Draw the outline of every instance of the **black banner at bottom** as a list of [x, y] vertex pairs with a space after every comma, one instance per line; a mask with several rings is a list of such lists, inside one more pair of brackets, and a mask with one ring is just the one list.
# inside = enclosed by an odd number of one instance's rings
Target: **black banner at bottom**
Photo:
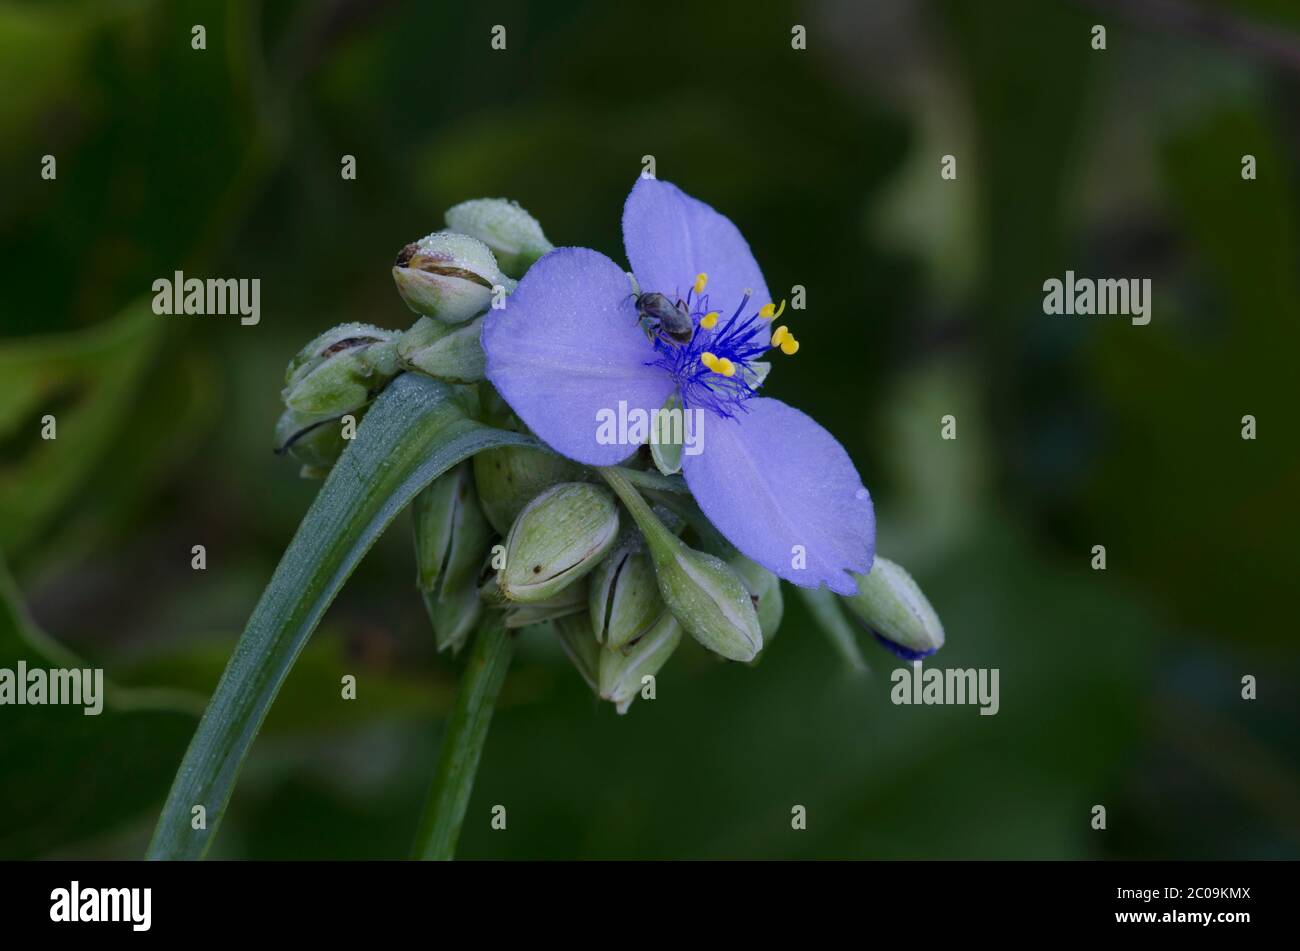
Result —
[[1279, 931], [1288, 925], [1295, 863], [1050, 863], [1046, 862], [756, 863], [242, 863], [47, 862], [1, 864], [0, 908], [7, 937], [75, 932], [77, 939], [198, 936], [204, 940], [283, 932], [332, 940], [374, 936], [377, 928], [481, 925], [496, 939], [517, 927], [535, 935], [541, 927], [576, 936], [648, 933], [689, 913], [692, 931], [738, 937], [786, 918], [793, 924], [851, 927], [867, 938], [874, 923], [923, 927], [926, 937], [985, 935], [1105, 934], [1182, 938], [1199, 933], [1221, 939]]

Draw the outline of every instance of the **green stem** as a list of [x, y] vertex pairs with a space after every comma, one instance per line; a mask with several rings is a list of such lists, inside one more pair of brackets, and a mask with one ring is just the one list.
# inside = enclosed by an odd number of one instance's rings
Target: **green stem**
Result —
[[813, 589], [795, 586], [796, 591], [851, 673], [858, 674], [869, 673], [869, 667], [859, 648], [852, 625], [845, 616], [836, 595], [824, 588]]
[[513, 636], [505, 627], [503, 613], [490, 610], [473, 639], [473, 646], [442, 744], [434, 777], [413, 852], [413, 858], [425, 860], [452, 860], [454, 854], [492, 716], [513, 652]]
[[601, 467], [596, 469], [625, 506], [640, 530], [652, 552], [657, 555], [660, 550], [666, 553], [674, 552], [682, 543], [663, 524], [627, 477], [627, 470], [611, 467]]

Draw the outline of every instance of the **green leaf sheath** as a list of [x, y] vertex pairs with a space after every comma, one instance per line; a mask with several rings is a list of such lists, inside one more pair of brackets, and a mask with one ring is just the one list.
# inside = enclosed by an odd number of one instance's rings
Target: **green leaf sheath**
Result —
[[[321, 488], [258, 603], [215, 690], [173, 782], [146, 856], [152, 859], [192, 859], [204, 856], [219, 826], [244, 759], [272, 703], [305, 643], [351, 572], [386, 527], [419, 491], [455, 464], [484, 449], [507, 445], [533, 445], [528, 437], [487, 427], [467, 418], [448, 386], [418, 374], [403, 374], [380, 395]], [[193, 807], [203, 805], [207, 829], [192, 829]]]
[[513, 634], [506, 629], [503, 612], [490, 611], [474, 637], [472, 651], [442, 744], [435, 774], [412, 856], [424, 860], [449, 860], [453, 858], [494, 709], [513, 654]]

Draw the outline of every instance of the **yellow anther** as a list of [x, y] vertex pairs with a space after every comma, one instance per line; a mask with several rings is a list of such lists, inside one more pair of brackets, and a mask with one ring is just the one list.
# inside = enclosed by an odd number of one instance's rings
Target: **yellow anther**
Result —
[[799, 342], [791, 335], [787, 333], [785, 337], [779, 345], [782, 353], [788, 356], [794, 355], [799, 349]]
[[782, 325], [773, 332], [771, 339], [771, 346], [780, 346], [789, 336], [788, 326]]
[[700, 321], [700, 326], [704, 329], [711, 329], [716, 325], [719, 318], [719, 313], [715, 311], [705, 314]]
[[713, 372], [729, 377], [733, 376], [736, 371], [734, 363], [728, 358], [719, 358], [712, 353], [707, 351], [701, 354], [701, 361], [707, 368]]
[[779, 316], [784, 312], [785, 306], [784, 298], [780, 303], [779, 308], [774, 303], [769, 303], [762, 306], [759, 311], [759, 315], [762, 319], [771, 320]]
[[697, 295], [701, 294], [708, 282], [708, 275], [702, 272], [697, 275], [694, 284], [694, 290]]

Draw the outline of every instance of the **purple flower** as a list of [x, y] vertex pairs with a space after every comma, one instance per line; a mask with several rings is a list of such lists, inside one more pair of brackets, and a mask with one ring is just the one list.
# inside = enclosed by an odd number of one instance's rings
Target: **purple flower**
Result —
[[585, 465], [611, 466], [628, 457], [631, 447], [598, 441], [598, 420], [625, 402], [629, 412], [658, 410], [675, 391], [688, 411], [703, 410], [702, 452], [682, 455], [683, 476], [705, 515], [739, 551], [785, 580], [812, 588], [824, 582], [836, 593], [850, 595], [858, 589], [849, 571], [867, 573], [874, 558], [874, 515], [871, 500], [846, 452], [830, 434], [799, 410], [756, 394], [762, 378], [757, 362], [776, 349], [791, 355], [799, 346], [786, 327], [772, 328], [781, 311], [774, 307], [761, 272], [743, 236], [731, 221], [668, 182], [641, 178], [629, 194], [622, 219], [625, 247], [640, 293], [656, 292], [684, 305], [694, 329], [689, 343], [644, 329], [628, 277], [617, 263], [588, 248], [558, 248], [529, 268], [503, 309], [487, 314], [482, 335], [488, 377], [519, 417], [554, 450]]

